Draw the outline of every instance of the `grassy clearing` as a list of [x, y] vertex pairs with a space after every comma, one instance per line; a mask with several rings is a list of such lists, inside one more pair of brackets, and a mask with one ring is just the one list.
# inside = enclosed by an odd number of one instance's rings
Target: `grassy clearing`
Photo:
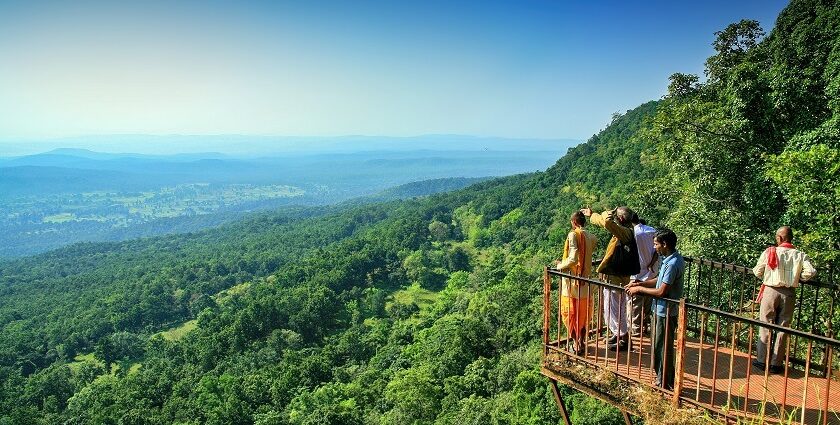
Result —
[[[73, 373], [77, 373], [84, 364], [95, 364], [104, 367], [104, 363], [96, 358], [93, 353], [89, 353], [85, 354], [80, 354], [74, 357], [74, 361], [67, 364], [67, 365]], [[142, 366], [142, 358], [113, 362], [110, 375], [114, 376], [122, 369], [127, 369], [129, 374], [137, 373]], [[107, 373], [101, 376], [109, 375]]]
[[394, 292], [386, 304], [388, 306], [394, 303], [404, 304], [408, 305], [413, 303], [417, 305], [420, 309], [422, 313], [429, 308], [436, 300], [438, 296], [438, 293], [420, 287], [419, 285], [415, 283], [407, 288]]
[[75, 220], [76, 218], [73, 213], [62, 213], [44, 217], [42, 221], [45, 223], [63, 223]]
[[129, 360], [127, 361], [123, 361], [117, 362], [112, 365], [112, 370], [111, 374], [115, 375], [122, 369], [127, 369], [127, 374], [133, 374], [138, 372], [142, 366], [142, 362], [135, 360]]
[[74, 361], [67, 364], [71, 371], [75, 373], [81, 368], [83, 364], [88, 363], [97, 363], [101, 365], [103, 363], [96, 359], [93, 353], [88, 353], [86, 354], [79, 354], [74, 357]]
[[176, 341], [181, 339], [187, 334], [193, 330], [197, 327], [197, 320], [193, 319], [195, 320], [190, 320], [178, 326], [165, 331], [159, 333], [163, 338], [169, 341]]
[[243, 282], [243, 283], [236, 285], [225, 290], [221, 291], [212, 297], [219, 303], [223, 303], [233, 296], [244, 293], [252, 284], [251, 282]]

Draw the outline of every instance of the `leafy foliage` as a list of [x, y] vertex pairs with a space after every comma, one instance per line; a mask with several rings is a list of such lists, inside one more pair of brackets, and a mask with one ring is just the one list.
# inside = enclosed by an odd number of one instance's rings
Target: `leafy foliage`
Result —
[[676, 188], [667, 204], [671, 212], [663, 222], [675, 229], [685, 243], [683, 249], [697, 254], [745, 263], [753, 261], [757, 246], [770, 241], [772, 230], [783, 224], [793, 225], [802, 236], [803, 247], [827, 269], [836, 260], [837, 244], [836, 182], [840, 177], [832, 161], [840, 147], [840, 134], [837, 130], [840, 58], [840, 9], [834, 1], [803, 0], [793, 2], [780, 14], [775, 28], [767, 37], [756, 21], [742, 20], [718, 32], [713, 46], [717, 53], [706, 61], [707, 80], [701, 84], [697, 76], [678, 74], [672, 76], [668, 95], [662, 102], [652, 127], [643, 135], [656, 145], [659, 162], [668, 172], [659, 180]]

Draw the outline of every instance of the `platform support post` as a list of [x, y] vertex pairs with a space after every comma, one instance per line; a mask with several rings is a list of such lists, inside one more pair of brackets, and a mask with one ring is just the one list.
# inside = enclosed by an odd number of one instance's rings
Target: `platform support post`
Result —
[[550, 379], [551, 387], [556, 403], [559, 409], [563, 420], [565, 425], [572, 425], [563, 399], [556, 382], [554, 379]]

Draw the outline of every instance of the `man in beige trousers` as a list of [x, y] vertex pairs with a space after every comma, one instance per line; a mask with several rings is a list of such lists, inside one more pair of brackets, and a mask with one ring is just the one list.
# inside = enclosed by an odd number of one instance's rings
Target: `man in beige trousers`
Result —
[[[785, 327], [790, 326], [795, 306], [795, 290], [802, 281], [810, 280], [817, 272], [807, 255], [792, 245], [793, 231], [789, 226], [782, 226], [775, 234], [776, 246], [772, 246], [763, 251], [752, 271], [756, 276], [764, 280], [759, 295], [759, 320]], [[766, 366], [768, 344], [770, 350], [769, 372], [778, 373], [784, 370], [788, 336], [786, 332], [777, 332], [771, 344], [770, 337], [771, 331], [767, 328], [760, 328], [757, 344], [757, 357], [752, 364], [763, 371]]]

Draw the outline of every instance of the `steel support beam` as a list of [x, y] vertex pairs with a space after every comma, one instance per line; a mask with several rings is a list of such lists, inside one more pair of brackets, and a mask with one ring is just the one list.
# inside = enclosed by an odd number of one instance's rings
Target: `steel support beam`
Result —
[[633, 425], [633, 423], [631, 417], [629, 413], [623, 410], [621, 410], [621, 412], [622, 414], [626, 425]]
[[550, 378], [551, 387], [556, 403], [559, 409], [563, 420], [565, 425], [572, 425], [568, 413], [564, 401], [560, 392], [556, 381]]

